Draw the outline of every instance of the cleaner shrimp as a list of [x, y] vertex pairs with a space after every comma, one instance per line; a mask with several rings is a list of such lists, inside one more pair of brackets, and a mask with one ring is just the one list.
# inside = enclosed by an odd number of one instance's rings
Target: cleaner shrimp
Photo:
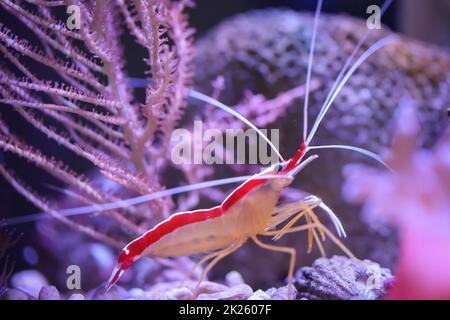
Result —
[[[312, 195], [292, 203], [278, 205], [281, 193], [309, 163], [315, 160], [318, 156], [314, 154], [307, 157], [307, 153], [319, 149], [341, 149], [358, 152], [388, 167], [377, 154], [364, 149], [347, 145], [313, 145], [312, 141], [318, 128], [340, 91], [361, 64], [376, 52], [394, 40], [392, 36], [379, 40], [373, 44], [350, 66], [366, 39], [367, 35], [360, 40], [338, 76], [308, 134], [308, 101], [318, 24], [323, 0], [318, 0], [316, 9], [309, 57], [303, 113], [303, 136], [298, 149], [294, 156], [286, 160], [258, 128], [237, 112], [219, 101], [194, 90], [189, 91], [190, 97], [221, 109], [229, 113], [254, 129], [263, 137], [280, 158], [280, 162], [273, 165], [252, 176], [240, 177], [203, 182], [198, 184], [170, 189], [155, 193], [115, 202], [63, 210], [61, 212], [64, 216], [86, 214], [129, 206], [171, 195], [209, 187], [244, 181], [241, 185], [232, 191], [221, 204], [211, 208], [175, 213], [126, 245], [122, 250], [106, 286], [106, 290], [110, 289], [133, 263], [145, 256], [162, 257], [189, 256], [196, 254], [206, 254], [192, 269], [185, 278], [189, 278], [196, 269], [207, 262], [206, 266], [202, 271], [194, 290], [194, 298], [200, 285], [208, 272], [223, 259], [239, 249], [247, 240], [251, 240], [258, 246], [267, 250], [285, 253], [290, 256], [288, 275], [288, 297], [291, 297], [296, 256], [296, 248], [269, 244], [260, 240], [259, 236], [270, 236], [276, 241], [288, 233], [308, 231], [308, 252], [316, 241], [321, 254], [325, 254], [321, 241], [328, 237], [351, 258], [356, 258], [329, 229], [322, 224], [313, 209], [319, 208], [325, 212], [331, 220], [339, 237], [346, 237], [344, 229], [338, 217], [319, 197]], [[392, 1], [387, 0], [383, 5], [382, 12], [386, 11]], [[306, 223], [299, 226], [295, 224], [303, 218]]]

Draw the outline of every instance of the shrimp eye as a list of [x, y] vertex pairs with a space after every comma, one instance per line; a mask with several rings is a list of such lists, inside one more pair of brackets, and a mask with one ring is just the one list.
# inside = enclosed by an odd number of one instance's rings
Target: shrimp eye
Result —
[[283, 165], [282, 164], [278, 164], [276, 167], [276, 172], [281, 172], [283, 169]]

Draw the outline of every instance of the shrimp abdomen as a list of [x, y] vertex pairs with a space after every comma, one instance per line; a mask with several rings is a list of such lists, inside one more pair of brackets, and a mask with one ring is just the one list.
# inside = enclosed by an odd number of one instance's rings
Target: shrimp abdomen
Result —
[[262, 232], [267, 226], [268, 221], [273, 213], [279, 197], [279, 192], [273, 189], [270, 184], [266, 184], [250, 192], [241, 199], [225, 210], [221, 206], [213, 208], [211, 212], [204, 211], [190, 213], [193, 214], [209, 214], [210, 217], [197, 222], [183, 225], [162, 237], [147, 248], [143, 255], [152, 255], [164, 257], [171, 256], [182, 256], [205, 253], [221, 249], [248, 237]]

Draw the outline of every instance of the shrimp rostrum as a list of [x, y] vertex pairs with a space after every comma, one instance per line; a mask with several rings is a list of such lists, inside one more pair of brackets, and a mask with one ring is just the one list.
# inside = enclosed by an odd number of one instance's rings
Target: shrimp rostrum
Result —
[[[291, 297], [292, 286], [296, 255], [296, 249], [292, 247], [279, 246], [261, 241], [259, 237], [269, 236], [276, 240], [291, 232], [308, 231], [308, 252], [315, 242], [323, 255], [322, 241], [327, 237], [337, 244], [346, 254], [353, 258], [352, 254], [329, 229], [322, 224], [314, 210], [318, 209], [326, 213], [331, 220], [339, 237], [345, 237], [344, 229], [339, 219], [320, 198], [312, 195], [296, 202], [279, 205], [280, 194], [310, 162], [317, 158], [317, 155], [306, 156], [308, 152], [318, 149], [343, 149], [365, 155], [385, 165], [379, 156], [369, 151], [354, 146], [342, 145], [312, 145], [312, 141], [318, 127], [344, 85], [361, 64], [377, 51], [392, 42], [392, 37], [384, 38], [374, 43], [352, 63], [367, 37], [363, 37], [349, 58], [337, 78], [309, 132], [308, 131], [308, 97], [316, 34], [322, 1], [318, 0], [311, 44], [303, 112], [303, 137], [297, 152], [292, 158], [285, 161], [270, 141], [266, 140], [280, 158], [279, 162], [248, 178], [218, 205], [212, 208], [175, 213], [124, 247], [108, 282], [107, 289], [111, 288], [131, 265], [142, 257], [172, 257], [205, 254], [204, 258], [199, 261], [189, 275], [200, 265], [208, 263], [202, 272], [194, 291], [194, 296], [208, 271], [224, 258], [237, 250], [248, 240], [265, 249], [291, 255], [288, 273], [288, 296]], [[191, 89], [189, 94], [191, 98], [199, 100], [215, 106], [233, 115], [254, 129], [265, 138], [263, 134], [248, 120], [231, 108], [212, 98]], [[383, 8], [384, 13], [391, 1], [387, 0]], [[102, 205], [92, 208], [97, 212]]]

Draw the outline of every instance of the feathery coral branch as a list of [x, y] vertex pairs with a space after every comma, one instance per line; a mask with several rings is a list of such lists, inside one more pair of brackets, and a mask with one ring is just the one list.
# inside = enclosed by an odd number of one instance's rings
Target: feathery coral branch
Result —
[[[0, 20], [0, 51], [5, 58], [0, 67], [0, 113], [13, 109], [32, 127], [60, 146], [69, 150], [76, 156], [89, 161], [97, 174], [120, 187], [113, 193], [96, 188], [84, 175], [70, 168], [70, 164], [50, 157], [17, 134], [7, 117], [0, 121], [0, 149], [7, 153], [7, 160], [13, 156], [23, 158], [75, 190], [61, 191], [84, 203], [93, 204], [119, 200], [126, 194], [144, 194], [164, 189], [156, 174], [166, 164], [158, 159], [165, 157], [168, 138], [182, 114], [191, 77], [192, 46], [192, 34], [183, 11], [189, 3], [185, 1], [147, 0], [125, 1], [121, 0], [88, 2], [75, 0], [63, 1], [29, 0], [25, 2], [6, 0], [0, 3], [6, 14], [13, 16], [28, 30], [29, 37], [25, 38], [6, 22]], [[127, 240], [115, 238], [86, 224], [60, 216], [57, 209], [2, 164], [0, 171], [3, 177], [28, 200], [66, 225], [94, 238], [117, 247]], [[117, 223], [117, 229], [127, 231], [121, 234], [139, 233], [154, 218], [166, 214], [170, 201], [156, 200], [143, 206], [103, 213]], [[123, 33], [144, 49], [143, 68], [150, 81], [144, 102], [127, 86], [128, 70]], [[56, 12], [56, 7], [77, 5], [82, 16], [80, 29], [69, 29]], [[161, 131], [164, 137], [163, 148], [153, 143]]]

